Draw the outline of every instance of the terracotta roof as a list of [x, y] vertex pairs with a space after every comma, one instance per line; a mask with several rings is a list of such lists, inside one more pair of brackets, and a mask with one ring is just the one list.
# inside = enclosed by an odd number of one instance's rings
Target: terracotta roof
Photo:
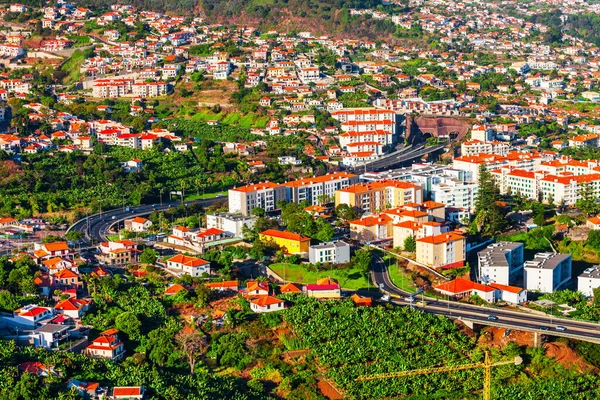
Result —
[[55, 242], [53, 243], [48, 243], [43, 245], [43, 246], [46, 250], [50, 252], [55, 251], [62, 251], [69, 250], [69, 248], [66, 242]]
[[195, 257], [191, 257], [180, 254], [169, 259], [168, 262], [171, 262], [181, 264], [186, 266], [193, 267], [210, 264], [209, 262]]
[[280, 287], [281, 293], [295, 293], [302, 292], [302, 290], [297, 286], [293, 283], [287, 283]]
[[34, 307], [26, 311], [20, 311], [23, 309], [19, 309], [19, 315], [21, 316], [34, 317], [38, 315], [42, 314], [47, 311], [47, 309], [43, 307]]
[[213, 289], [224, 288], [236, 288], [237, 291], [238, 285], [238, 281], [236, 280], [237, 281], [232, 281], [212, 282], [206, 283], [205, 286], [206, 286]]
[[272, 296], [263, 296], [262, 297], [251, 300], [252, 303], [257, 305], [261, 307], [264, 307], [268, 305], [272, 305], [277, 304], [284, 303], [284, 301]]
[[178, 284], [173, 284], [165, 289], [165, 295], [173, 295], [178, 293], [183, 290], [186, 290], [182, 285]]
[[447, 243], [459, 240], [464, 240], [466, 237], [450, 232], [449, 233], [445, 233], [438, 235], [425, 237], [417, 240], [417, 242], [436, 244]]
[[310, 238], [302, 236], [302, 235], [286, 231], [282, 231], [271, 229], [259, 233], [264, 236], [277, 238], [289, 240], [302, 242], [306, 241], [310, 241]]
[[524, 289], [519, 287], [504, 285], [496, 283], [490, 283], [489, 286], [491, 287], [499, 290], [517, 294], [520, 293], [526, 289]]
[[488, 286], [477, 283], [466, 279], [460, 278], [456, 278], [455, 280], [436, 286], [435, 285], [435, 289], [456, 294], [459, 294], [471, 291], [475, 289], [476, 290], [487, 292], [491, 292], [495, 290], [493, 287]]
[[142, 393], [142, 388], [140, 387], [115, 387], [113, 390], [113, 396], [120, 396], [124, 397], [131, 396], [140, 396]]
[[371, 306], [372, 304], [372, 299], [368, 297], [363, 297], [355, 293], [351, 296], [351, 300], [358, 306]]

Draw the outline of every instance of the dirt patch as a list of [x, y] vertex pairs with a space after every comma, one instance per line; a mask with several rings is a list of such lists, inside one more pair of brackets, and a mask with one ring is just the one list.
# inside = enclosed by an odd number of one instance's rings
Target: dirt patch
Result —
[[583, 358], [572, 349], [565, 343], [561, 342], [552, 342], [544, 344], [545, 354], [547, 357], [552, 358], [567, 368], [574, 368], [581, 372], [593, 370], [594, 368], [585, 362]]
[[216, 311], [225, 312], [230, 309], [234, 309], [238, 310], [241, 309], [239, 303], [235, 301], [237, 297], [224, 297], [211, 301], [208, 307], [204, 307], [200, 308], [191, 303], [177, 304], [172, 308], [176, 309], [180, 316], [188, 322], [191, 322], [192, 316], [205, 315], [209, 313], [213, 313]]
[[326, 397], [331, 400], [336, 400], [345, 398], [333, 387], [333, 385], [327, 381], [323, 379], [319, 379], [318, 383], [317, 385], [322, 394]]
[[507, 329], [495, 327], [488, 327], [482, 331], [482, 334], [479, 339], [479, 344], [486, 345], [492, 347], [502, 348], [512, 341], [520, 346], [533, 346], [534, 342], [534, 333], [512, 330], [507, 335]]

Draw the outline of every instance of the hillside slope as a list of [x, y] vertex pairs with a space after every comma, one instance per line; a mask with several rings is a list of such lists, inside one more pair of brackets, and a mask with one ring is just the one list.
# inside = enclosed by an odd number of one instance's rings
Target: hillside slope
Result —
[[[291, 32], [310, 31], [316, 34], [334, 34], [340, 37], [349, 37], [369, 39], [389, 39], [396, 29], [390, 20], [375, 20], [362, 16], [350, 16], [349, 9], [359, 9], [381, 7], [381, 2], [376, 0], [232, 0], [225, 2], [221, 0], [179, 0], [166, 2], [157, 0], [124, 0], [123, 3], [129, 3], [140, 9], [179, 14], [185, 13], [193, 9], [195, 14], [204, 17], [208, 21], [217, 23], [256, 26], [265, 31], [272, 29]], [[113, 2], [106, 0], [85, 0], [84, 3], [99, 10], [110, 6]]]

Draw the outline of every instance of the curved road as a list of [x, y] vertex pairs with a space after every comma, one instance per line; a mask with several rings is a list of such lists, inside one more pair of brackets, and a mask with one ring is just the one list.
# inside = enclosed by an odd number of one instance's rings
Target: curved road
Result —
[[[147, 215], [155, 211], [163, 211], [173, 207], [179, 206], [181, 202], [177, 201], [162, 204], [162, 206], [158, 205], [144, 205], [133, 207], [129, 207], [129, 211], [124, 211], [123, 208], [114, 209], [90, 216], [78, 221], [69, 228], [68, 231], [74, 230], [82, 232], [88, 239], [100, 241], [106, 241], [105, 235], [111, 225], [116, 223], [133, 217]], [[207, 206], [219, 201], [228, 201], [226, 196], [212, 198], [185, 202], [185, 204], [198, 203], [203, 206]]]
[[[490, 325], [519, 330], [523, 330], [593, 342], [600, 343], [600, 324], [534, 314], [489, 307], [479, 306], [456, 302], [424, 297], [425, 305], [415, 305], [424, 311], [485, 325]], [[373, 255], [372, 268], [372, 277], [375, 284], [383, 291], [400, 298], [391, 300], [395, 305], [409, 305], [405, 298], [412, 294], [397, 288], [390, 279], [385, 261], [379, 255]], [[564, 326], [566, 331], [556, 331], [555, 326]], [[490, 315], [496, 316], [498, 320], [487, 320]], [[549, 327], [548, 331], [542, 328]]]

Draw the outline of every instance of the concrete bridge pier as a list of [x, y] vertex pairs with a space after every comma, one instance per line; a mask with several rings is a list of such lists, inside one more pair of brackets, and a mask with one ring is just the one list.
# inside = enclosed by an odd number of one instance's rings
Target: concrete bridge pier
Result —
[[543, 337], [542, 333], [539, 332], [535, 332], [534, 335], [534, 339], [533, 343], [534, 347], [538, 347], [542, 345], [543, 341]]

